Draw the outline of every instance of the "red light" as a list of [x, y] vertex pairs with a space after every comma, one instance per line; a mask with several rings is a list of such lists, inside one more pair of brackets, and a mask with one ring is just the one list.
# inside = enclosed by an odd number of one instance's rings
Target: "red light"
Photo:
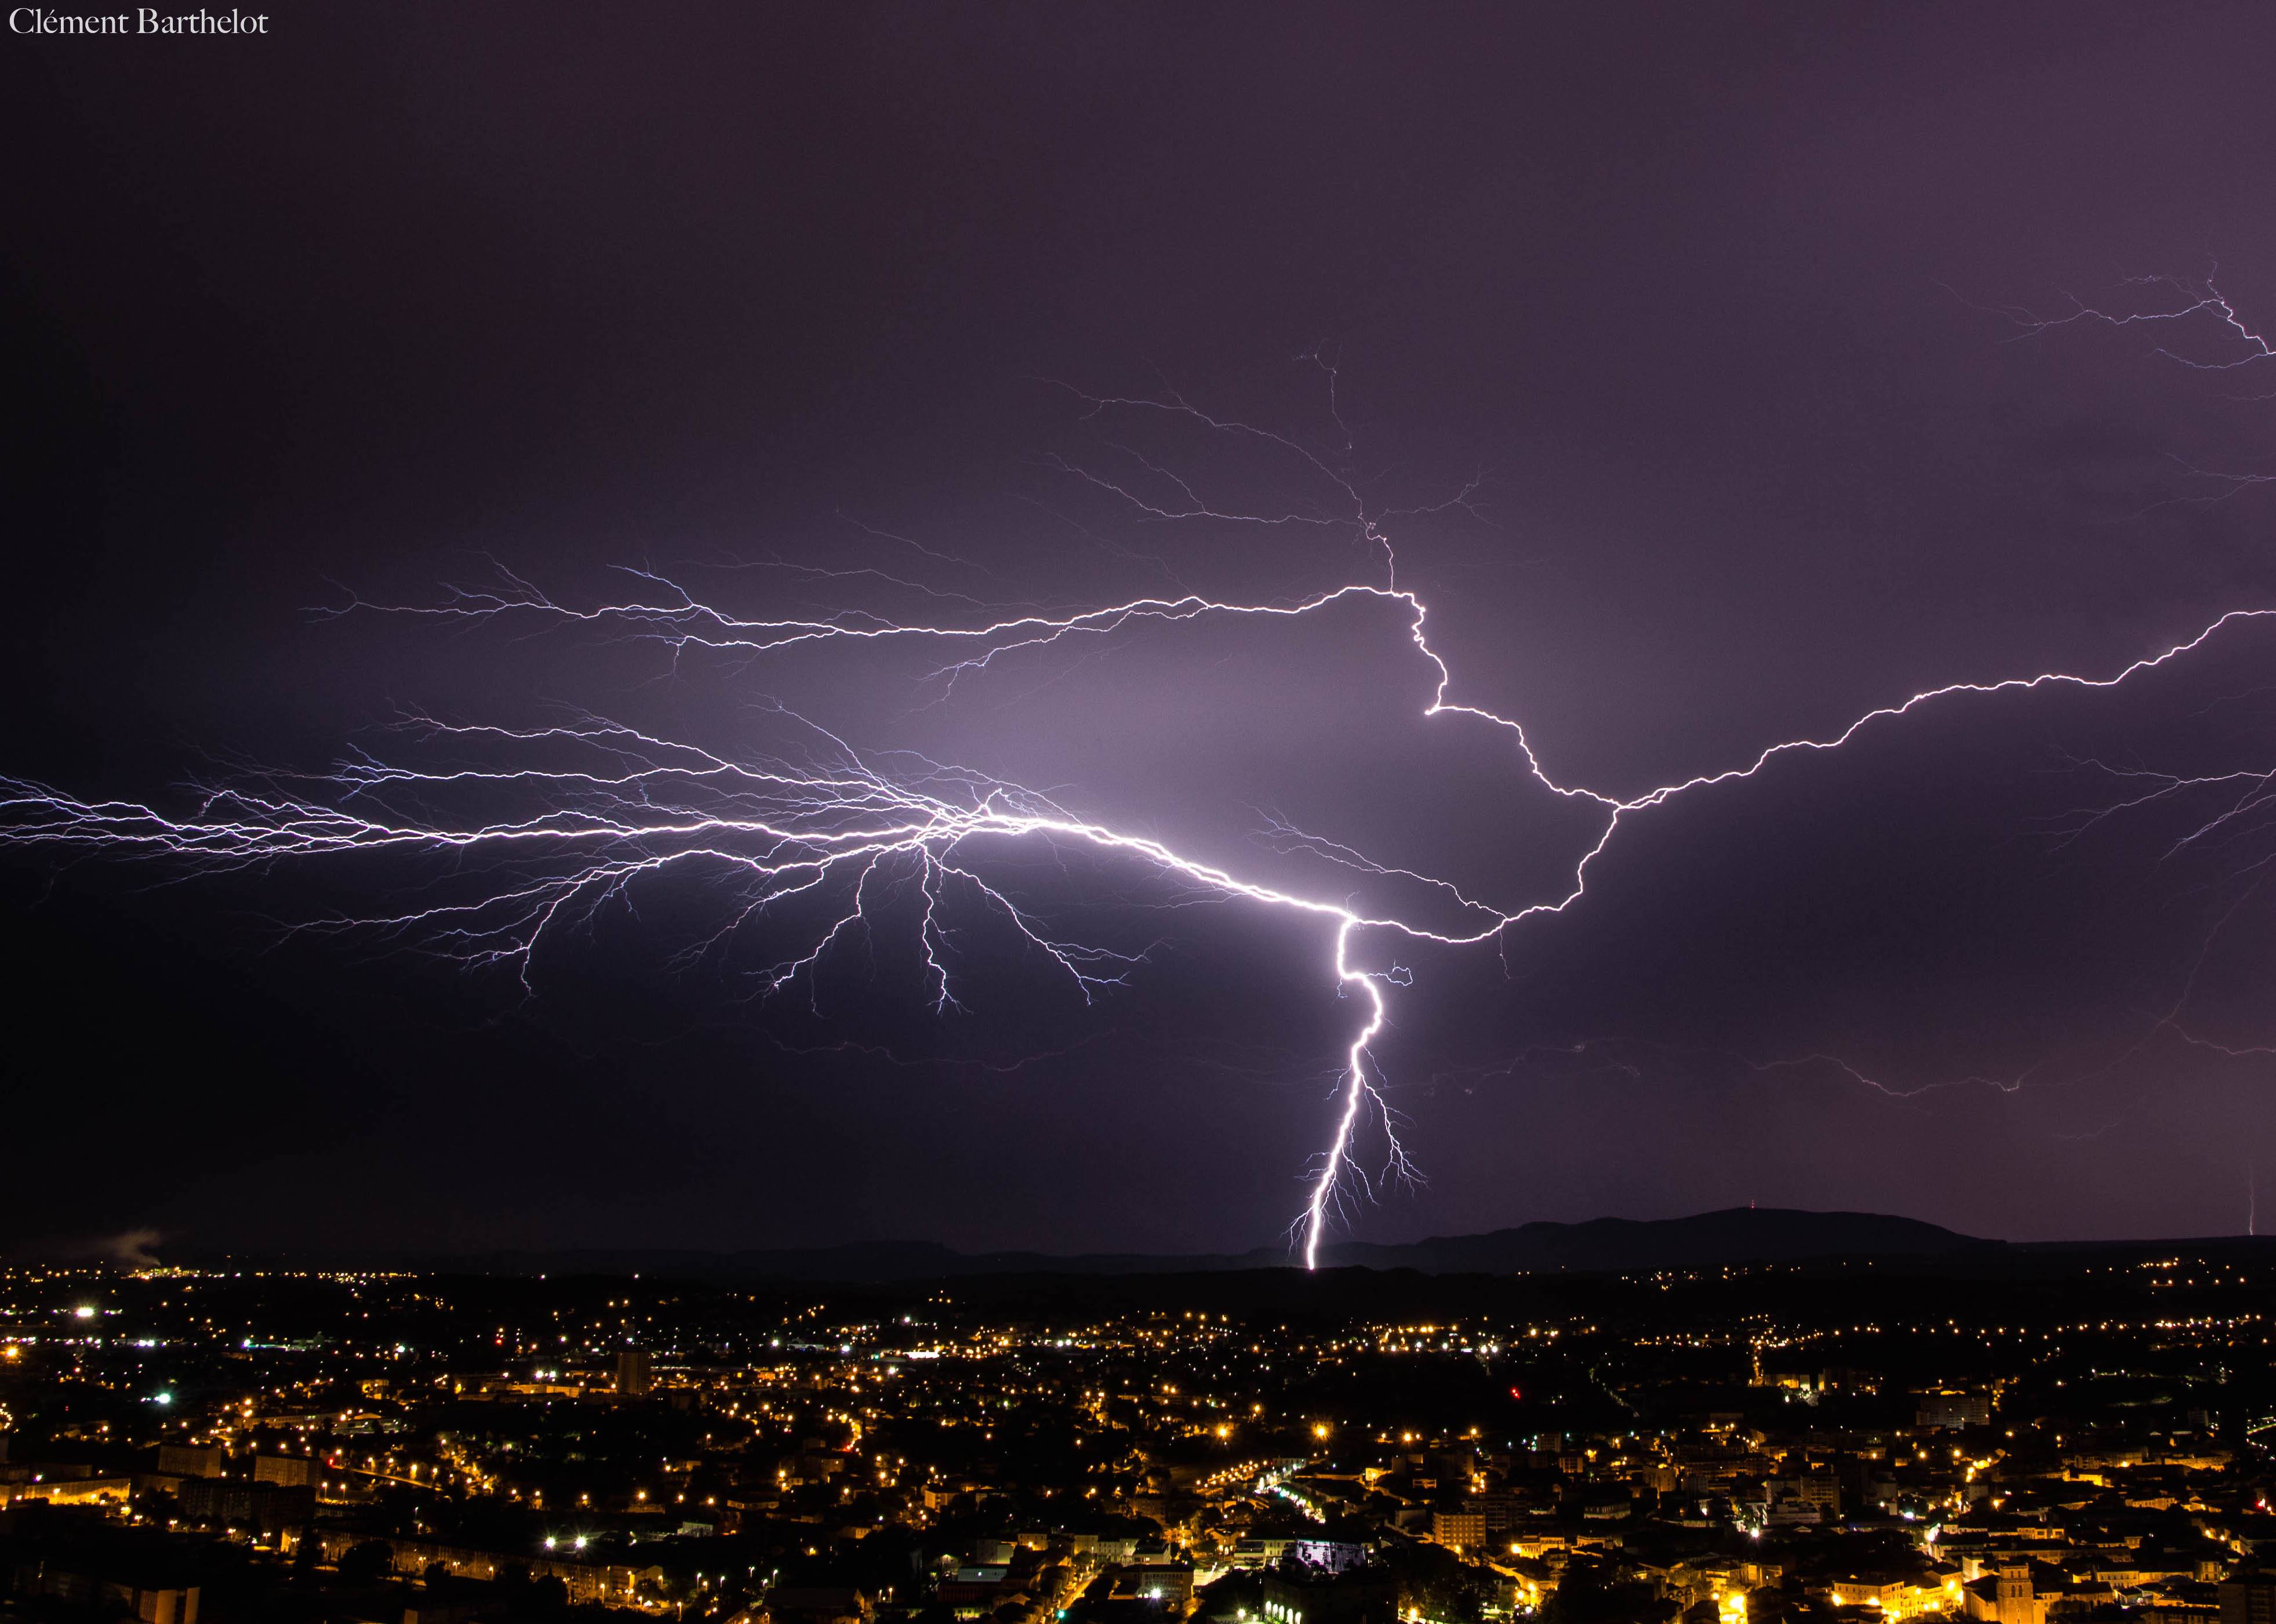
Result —
[[1520, 1389], [1514, 1385], [1509, 1390], [1509, 1396], [1514, 1400], [1521, 1400], [1522, 1396]]

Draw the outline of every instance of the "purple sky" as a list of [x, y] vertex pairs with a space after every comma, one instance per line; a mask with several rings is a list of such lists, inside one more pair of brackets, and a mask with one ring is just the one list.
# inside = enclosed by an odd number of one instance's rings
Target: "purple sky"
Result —
[[[1270, 816], [1513, 905], [1558, 896], [1598, 826], [1527, 780], [1505, 732], [1423, 710], [1434, 679], [1394, 605], [1354, 603], [1296, 621], [1160, 626], [1013, 658], [944, 694], [918, 653], [681, 659], [593, 635], [304, 611], [356, 599], [421, 604], [504, 567], [575, 604], [625, 592], [620, 564], [662, 570], [740, 614], [974, 615], [977, 603], [1078, 606], [1181, 591], [1262, 603], [1380, 575], [1351, 527], [1153, 520], [1083, 475], [1160, 495], [1172, 473], [1220, 513], [1328, 511], [1335, 488], [1284, 447], [1084, 398], [1177, 396], [1289, 437], [1383, 512], [1468, 505], [1383, 520], [1460, 700], [1517, 719], [1552, 778], [1632, 797], [1951, 681], [2117, 670], [2236, 609], [2276, 606], [2275, 492], [2191, 475], [2264, 473], [2275, 368], [2195, 369], [2244, 353], [2216, 321], [2029, 331], [2004, 312], [2174, 308], [2186, 296], [2128, 277], [2214, 276], [2245, 322], [2276, 327], [2276, 230], [2266, 206], [2276, 22], [2262, 7], [403, 7], [277, 16], [261, 38], [0, 42], [0, 326], [11, 624], [0, 771], [181, 809], [185, 778], [333, 762], [401, 710], [526, 726], [579, 705], [735, 755], [779, 747], [778, 702], [864, 747], [960, 761], [1247, 877], [1340, 901], [1362, 878], [1269, 850]], [[815, 1002], [755, 999], [745, 959], [678, 968], [672, 953], [716, 923], [699, 886], [668, 882], [539, 957], [531, 991], [356, 937], [285, 936], [291, 922], [392, 907], [435, 877], [414, 863], [205, 877], [0, 851], [1, 1003], [22, 1123], [0, 1192], [0, 1242], [148, 1226], [201, 1245], [760, 1245], [915, 1234], [967, 1246], [1233, 1249], [1268, 1241], [1301, 1210], [1354, 1020], [1319, 922], [1032, 848], [990, 858], [1040, 916], [1149, 961], [1095, 1005], [975, 941], [967, 1013], [932, 1015], [891, 950], [831, 966]], [[1407, 952], [1377, 1062], [1424, 1183], [1359, 1215], [1371, 1239], [1743, 1203], [1884, 1209], [2014, 1239], [2241, 1230], [2256, 1162], [2276, 1180], [2276, 1107], [2268, 1008], [2270, 820], [2173, 851], [2232, 791], [2081, 822], [2164, 773], [2268, 770], [2276, 627], [2258, 622], [2120, 690], [1956, 698], [1625, 823], [1574, 909], [1464, 951]]]

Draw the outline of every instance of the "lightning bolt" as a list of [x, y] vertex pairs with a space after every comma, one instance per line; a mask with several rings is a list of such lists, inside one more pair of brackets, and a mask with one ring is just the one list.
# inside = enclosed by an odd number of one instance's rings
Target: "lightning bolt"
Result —
[[2276, 358], [2276, 345], [2243, 319], [2231, 300], [2217, 287], [2217, 262], [2201, 282], [2161, 274], [2126, 278], [2121, 285], [2129, 289], [2163, 292], [2179, 299], [2161, 308], [2109, 311], [2066, 294], [2070, 308], [2058, 315], [2045, 315], [2019, 306], [1999, 310], [2016, 325], [2019, 337], [2029, 337], [2075, 325], [2091, 325], [2114, 329], [2157, 328], [2189, 323], [2203, 328], [2206, 317], [2229, 352], [2224, 358], [2186, 354], [2166, 344], [2157, 346], [2155, 354], [2196, 371], [2233, 371]]
[[[906, 751], [865, 752], [819, 723], [778, 707], [773, 715], [802, 742], [793, 751], [738, 759], [593, 714], [534, 729], [449, 723], [422, 713], [396, 723], [414, 760], [357, 755], [324, 771], [201, 786], [189, 814], [171, 817], [142, 802], [85, 801], [39, 783], [0, 778], [0, 844], [157, 859], [210, 869], [399, 852], [436, 859], [470, 891], [383, 915], [307, 923], [420, 944], [469, 965], [512, 965], [527, 987], [539, 946], [667, 870], [707, 874], [733, 902], [724, 924], [683, 955], [693, 960], [765, 921], [794, 931], [804, 944], [758, 973], [762, 997], [802, 991], [819, 1014], [819, 970], [898, 907], [911, 909], [925, 1000], [937, 1014], [961, 1008], [955, 990], [974, 926], [986, 920], [1087, 1002], [1124, 982], [1147, 957], [1064, 939], [990, 874], [990, 854], [1008, 845], [1089, 853], [1158, 877], [1180, 899], [1236, 900], [1316, 919], [1330, 932], [1332, 980], [1362, 1014], [1341, 1057], [1332, 1131], [1291, 1233], [1309, 1269], [1343, 1205], [1385, 1179], [1412, 1178], [1373, 1054], [1405, 968], [1369, 968], [1358, 948], [1364, 935], [1458, 949], [1580, 903], [1594, 867], [1627, 823], [1689, 794], [1754, 778], [1784, 758], [1838, 750], [1864, 730], [1939, 702], [2061, 687], [2108, 688], [2185, 657], [2239, 623], [2276, 617], [2276, 608], [2231, 609], [2189, 637], [2100, 677], [2052, 672], [1931, 687], [1865, 712], [1832, 734], [1775, 742], [1744, 763], [1621, 797], [1554, 778], [1536, 755], [1520, 721], [1453, 698], [1453, 670], [1430, 641], [1426, 602], [1400, 584], [1389, 525], [1400, 517], [1471, 506], [1476, 482], [1432, 508], [1376, 509], [1334, 465], [1293, 436], [1204, 412], [1181, 398], [1078, 396], [1088, 416], [1166, 416], [1291, 459], [1323, 491], [1318, 504], [1261, 513], [1221, 506], [1184, 476], [1123, 447], [1136, 473], [1123, 478], [1059, 461], [1058, 470], [1154, 523], [1196, 520], [1339, 532], [1354, 539], [1364, 574], [1289, 601], [1235, 601], [1188, 591], [1068, 610], [987, 605], [882, 570], [825, 571], [762, 561], [811, 580], [863, 578], [975, 615], [907, 620], [859, 609], [778, 619], [738, 618], [650, 569], [625, 572], [638, 585], [620, 602], [566, 605], [512, 571], [425, 605], [345, 603], [326, 613], [367, 611], [483, 624], [519, 620], [659, 643], [675, 663], [694, 653], [755, 660], [824, 645], [904, 644], [941, 650], [923, 681], [939, 700], [1006, 663], [1127, 634], [1207, 619], [1303, 619], [1343, 604], [1374, 605], [1403, 618], [1411, 646], [1434, 678], [1423, 717], [1459, 718], [1503, 733], [1528, 776], [1550, 794], [1593, 808], [1598, 822], [1559, 895], [1527, 901], [1482, 899], [1445, 878], [1377, 863], [1349, 846], [1268, 816], [1265, 844], [1362, 874], [1412, 879], [1452, 906], [1453, 924], [1435, 924], [1242, 877], [978, 770]], [[2251, 338], [2226, 301], [2210, 292], [2158, 321], [2210, 314]], [[1371, 1119], [1390, 1148], [1380, 1174], [1362, 1170], [1355, 1145]], [[2266, 776], [2235, 775], [2242, 811], [2264, 804]], [[416, 749], [461, 751], [458, 763], [420, 764]], [[2142, 801], [2180, 792], [2181, 781], [2142, 783]], [[967, 561], [871, 532], [978, 574]], [[2040, 330], [2099, 316], [2083, 307]]]

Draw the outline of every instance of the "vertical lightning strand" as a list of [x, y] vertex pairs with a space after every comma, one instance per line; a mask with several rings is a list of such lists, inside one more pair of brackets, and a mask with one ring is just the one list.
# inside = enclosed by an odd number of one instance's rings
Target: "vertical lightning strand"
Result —
[[1347, 987], [1357, 987], [1369, 1000], [1369, 1017], [1347, 1050], [1340, 1112], [1331, 1147], [1326, 1153], [1301, 1222], [1305, 1268], [1316, 1270], [1331, 1204], [1337, 1195], [1344, 1170], [1352, 1159], [1352, 1144], [1362, 1100], [1369, 1090], [1364, 1070], [1371, 1041], [1380, 1033], [1387, 1017], [1386, 1003], [1374, 976], [1353, 968], [1348, 958], [1349, 936], [1361, 921], [1347, 915], [1335, 937], [1335, 968], [1339, 981]]

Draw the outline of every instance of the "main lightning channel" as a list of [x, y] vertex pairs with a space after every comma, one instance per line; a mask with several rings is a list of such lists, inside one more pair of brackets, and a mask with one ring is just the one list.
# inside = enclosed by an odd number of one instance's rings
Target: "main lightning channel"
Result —
[[[1089, 1000], [1144, 958], [1059, 938], [984, 872], [984, 849], [999, 841], [1075, 846], [1138, 863], [1195, 894], [1291, 911], [1332, 927], [1332, 979], [1364, 1012], [1342, 1055], [1333, 1131], [1294, 1229], [1306, 1268], [1316, 1268], [1339, 1205], [1369, 1180], [1354, 1155], [1370, 1101], [1380, 1106], [1394, 1175], [1407, 1171], [1392, 1115], [1369, 1074], [1403, 970], [1366, 968], [1356, 939], [1370, 930], [1452, 949], [1482, 944], [1535, 917], [1564, 913], [1588, 893], [1591, 871], [1627, 820], [1696, 791], [1748, 781], [1787, 756], [1839, 750], [1868, 728], [1944, 699], [2071, 687], [2108, 689], [2193, 653], [2227, 627], [2276, 616], [2276, 609], [2231, 609], [2183, 640], [2099, 678], [2061, 672], [1943, 685], [1867, 711], [1834, 733], [1774, 742], [1743, 764], [1620, 796], [1552, 778], [1517, 719], [1453, 699], [1453, 671], [1429, 638], [1429, 605], [1400, 581], [1385, 520], [1468, 505], [1469, 489], [1434, 508], [1371, 510], [1348, 479], [1288, 436], [1203, 414], [1185, 401], [1082, 397], [1091, 409], [1167, 414], [1294, 455], [1350, 507], [1342, 517], [1225, 511], [1148, 458], [1139, 463], [1174, 494], [1163, 501], [1068, 464], [1059, 466], [1152, 520], [1204, 519], [1274, 527], [1348, 525], [1381, 574], [1283, 601], [1246, 603], [1187, 591], [1058, 612], [1024, 604], [973, 615], [971, 624], [903, 620], [861, 611], [773, 619], [732, 616], [651, 570], [625, 572], [643, 585], [625, 601], [569, 607], [512, 572], [429, 605], [341, 605], [461, 621], [531, 619], [658, 642], [671, 655], [767, 656], [830, 644], [931, 644], [945, 656], [924, 679], [944, 697], [1003, 663], [1084, 640], [1220, 618], [1301, 619], [1358, 603], [1399, 612], [1434, 680], [1422, 716], [1468, 717], [1507, 734], [1528, 776], [1550, 794], [1593, 808], [1601, 819], [1559, 895], [1529, 901], [1489, 902], [1440, 877], [1382, 864], [1336, 840], [1276, 822], [1269, 841], [1362, 874], [1415, 880], [1455, 907], [1441, 927], [1260, 882], [1078, 812], [1022, 785], [908, 751], [865, 754], [819, 724], [781, 711], [811, 742], [799, 757], [739, 760], [595, 716], [530, 730], [406, 717], [399, 729], [420, 742], [503, 752], [499, 765], [430, 767], [360, 755], [324, 773], [277, 774], [203, 791], [193, 815], [175, 819], [136, 801], [86, 801], [42, 785], [0, 778], [0, 841], [242, 869], [289, 859], [404, 851], [490, 861], [494, 882], [467, 898], [304, 929], [368, 929], [393, 939], [420, 938], [468, 964], [513, 963], [528, 983], [532, 957], [547, 937], [667, 869], [715, 870], [744, 889], [740, 905], [699, 953], [750, 922], [834, 898], [798, 951], [760, 973], [769, 996], [802, 985], [818, 1013], [820, 966], [896, 902], [912, 899], [926, 994], [937, 1012], [954, 1006], [960, 917], [994, 918]], [[430, 808], [466, 792], [521, 800], [509, 816], [448, 819]], [[2209, 287], [2187, 308], [2139, 320], [2213, 314], [2253, 345], [2252, 360], [2272, 352]], [[817, 573], [875, 576], [936, 602], [975, 600], [873, 571]], [[2036, 327], [2111, 316], [2085, 310]]]
[[[364, 758], [312, 778], [338, 796], [368, 798], [406, 787], [430, 793], [471, 783], [544, 793], [550, 804], [529, 816], [445, 827], [430, 819], [357, 811], [304, 795], [230, 788], [209, 791], [194, 816], [173, 819], [138, 802], [85, 802], [38, 784], [0, 780], [0, 840], [165, 856], [228, 867], [370, 850], [571, 854], [570, 863], [476, 898], [354, 922], [396, 933], [431, 931], [474, 962], [527, 961], [541, 938], [574, 910], [597, 906], [643, 875], [702, 862], [742, 873], [757, 889], [737, 923], [852, 873], [852, 902], [806, 951], [765, 973], [770, 991], [808, 979], [834, 944], [868, 923], [874, 889], [914, 885], [924, 901], [919, 932], [937, 1009], [953, 1003], [941, 911], [953, 885], [1012, 924], [1089, 998], [1135, 960], [1056, 939], [963, 856], [967, 847], [990, 839], [1062, 841], [1135, 860], [1200, 892], [1315, 916], [1333, 926], [1332, 975], [1366, 1012], [1345, 1051], [1335, 1126], [1297, 1226], [1305, 1266], [1316, 1269], [1337, 1204], [1359, 1172], [1354, 1148], [1369, 1095], [1372, 1047], [1389, 1021], [1384, 975], [1354, 961], [1354, 937], [1376, 930], [1449, 948], [1476, 945], [1537, 915], [1562, 913], [1587, 894], [1591, 868], [1627, 819], [1695, 791], [1749, 779], [1789, 754], [1837, 750], [1876, 722], [1894, 720], [1937, 700], [2067, 687], [2108, 689], [2184, 656], [2236, 623], [2276, 617], [2276, 609], [2230, 610], [2190, 636], [2101, 678], [2062, 672], [1944, 685], [1866, 712], [1834, 734], [1773, 743], [1742, 766], [1679, 780], [1625, 798], [1552, 779], [1514, 719], [1447, 698], [1453, 672], [1427, 637], [1427, 606], [1413, 591], [1356, 583], [1288, 604], [1149, 598], [1061, 617], [1022, 616], [977, 628], [903, 624], [860, 629], [807, 624], [802, 635], [927, 638], [980, 643], [965, 667], [984, 666], [1000, 655], [1134, 622], [1215, 616], [1303, 617], [1354, 597], [1399, 605], [1408, 614], [1412, 642], [1438, 676], [1425, 715], [1468, 717], [1509, 732], [1529, 774], [1555, 794], [1595, 804], [1605, 818], [1561, 897], [1511, 907], [1485, 902], [1432, 877], [1377, 866], [1349, 848], [1288, 830], [1307, 848], [1350, 867], [1414, 877], [1457, 899], [1468, 925], [1449, 930], [1264, 884], [1063, 808], [1043, 795], [972, 770], [909, 756], [891, 771], [817, 727], [834, 749], [823, 764], [739, 763], [703, 749], [597, 718], [530, 731], [413, 718], [403, 725], [429, 737], [523, 745], [579, 745], [606, 755], [609, 767], [428, 770]], [[527, 609], [585, 620], [663, 621], [656, 634], [677, 636], [694, 620], [730, 645], [751, 627], [768, 638], [780, 623], [739, 622], [702, 604], [633, 603], [573, 611], [536, 597], [485, 606], [487, 616]]]

